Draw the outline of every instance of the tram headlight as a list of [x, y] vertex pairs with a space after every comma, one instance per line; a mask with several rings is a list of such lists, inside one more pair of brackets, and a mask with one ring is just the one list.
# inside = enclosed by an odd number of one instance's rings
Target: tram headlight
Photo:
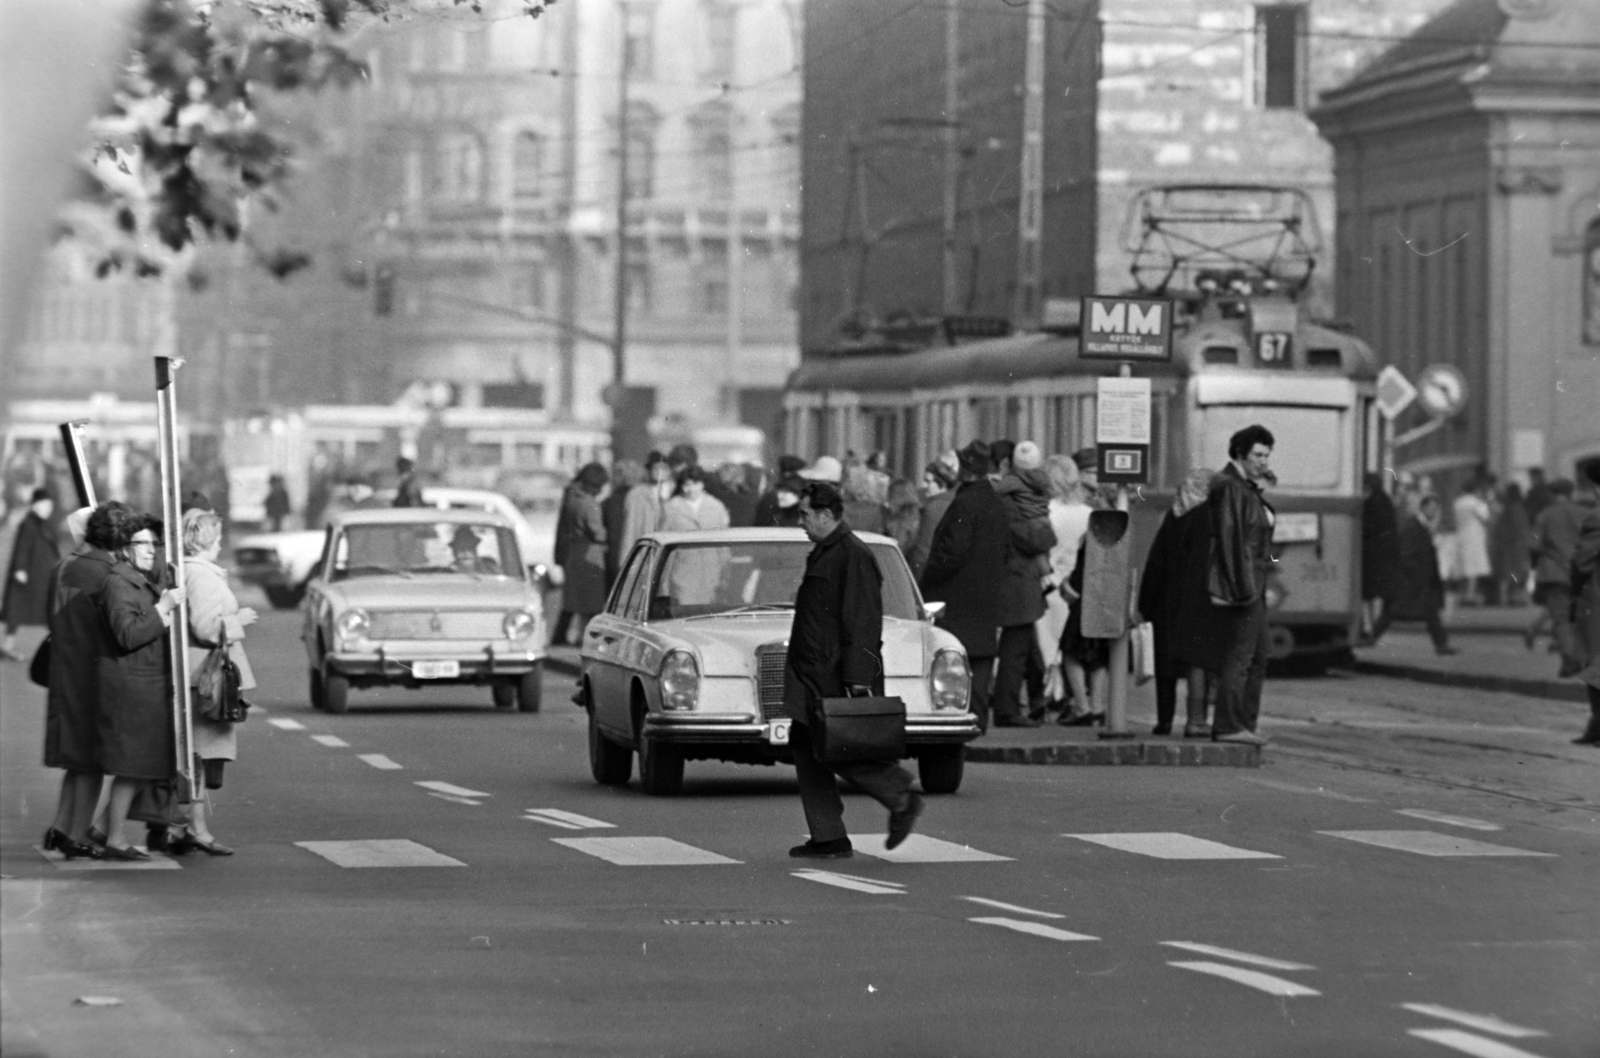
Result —
[[936, 653], [929, 675], [930, 697], [935, 710], [963, 710], [967, 708], [971, 689], [971, 677], [965, 656], [961, 652], [945, 649]]

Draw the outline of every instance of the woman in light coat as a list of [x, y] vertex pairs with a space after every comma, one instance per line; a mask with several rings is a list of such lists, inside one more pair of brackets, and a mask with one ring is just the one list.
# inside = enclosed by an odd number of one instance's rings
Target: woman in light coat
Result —
[[[211, 653], [226, 639], [229, 658], [239, 667], [241, 690], [250, 690], [257, 685], [243, 646], [246, 628], [258, 619], [254, 608], [240, 606], [228, 583], [226, 572], [218, 565], [222, 528], [220, 519], [214, 512], [192, 509], [185, 512], [182, 521], [186, 594], [188, 605], [188, 677], [192, 688]], [[193, 718], [194, 754], [197, 759], [197, 778], [202, 776], [207, 795], [194, 798], [186, 833], [169, 841], [169, 850], [180, 854], [195, 849], [217, 856], [232, 855], [234, 850], [216, 841], [209, 827], [208, 792], [222, 787], [224, 762], [238, 759], [237, 734], [233, 723], [209, 720], [196, 713]]]
[[[700, 467], [691, 465], [678, 474], [678, 492], [665, 506], [662, 528], [664, 532], [679, 532], [724, 529], [730, 527], [730, 517], [726, 505], [706, 491], [706, 473]], [[694, 548], [681, 551], [670, 568], [669, 581], [675, 605], [705, 605], [713, 602], [720, 584], [726, 552], [716, 548]]]

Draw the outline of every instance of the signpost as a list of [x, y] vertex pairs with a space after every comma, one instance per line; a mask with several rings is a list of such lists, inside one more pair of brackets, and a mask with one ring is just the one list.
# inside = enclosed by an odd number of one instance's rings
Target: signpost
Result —
[[98, 506], [92, 476], [89, 472], [83, 438], [83, 428], [88, 425], [87, 419], [59, 424], [59, 428], [65, 453], [72, 476], [80, 507], [91, 507]]
[[[155, 362], [162, 511], [165, 557], [181, 599], [185, 587], [182, 536], [182, 517], [179, 451], [177, 441], [175, 375], [183, 360], [157, 355]], [[178, 608], [174, 610], [168, 638], [172, 679], [172, 717], [177, 773], [188, 781], [190, 790], [195, 790], [192, 711], [188, 674], [188, 653], [187, 646], [188, 606], [181, 600]]]
[[1120, 485], [1148, 484], [1151, 435], [1151, 384], [1148, 378], [1104, 377], [1097, 380], [1097, 412], [1096, 435], [1099, 482]]
[[1391, 422], [1417, 399], [1418, 391], [1399, 369], [1392, 365], [1383, 367], [1376, 380], [1376, 406], [1382, 416]]

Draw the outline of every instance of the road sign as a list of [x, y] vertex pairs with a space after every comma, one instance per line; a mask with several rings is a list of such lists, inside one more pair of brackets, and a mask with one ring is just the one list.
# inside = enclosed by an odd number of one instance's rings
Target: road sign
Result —
[[1080, 334], [1080, 357], [1090, 359], [1169, 361], [1172, 357], [1173, 326], [1173, 302], [1163, 299], [1089, 296], [1083, 299]]
[[1432, 417], [1442, 419], [1453, 417], [1464, 408], [1468, 395], [1468, 385], [1463, 375], [1453, 366], [1442, 364], [1435, 364], [1423, 369], [1417, 381], [1418, 398], [1424, 410]]
[[1148, 378], [1108, 377], [1097, 379], [1097, 410], [1096, 439], [1098, 458], [1098, 480], [1103, 483], [1124, 484], [1144, 484], [1149, 482], [1149, 463], [1151, 432], [1151, 384]]
[[1418, 391], [1400, 370], [1392, 365], [1388, 365], [1378, 374], [1376, 386], [1376, 406], [1385, 419], [1393, 420], [1417, 398]]

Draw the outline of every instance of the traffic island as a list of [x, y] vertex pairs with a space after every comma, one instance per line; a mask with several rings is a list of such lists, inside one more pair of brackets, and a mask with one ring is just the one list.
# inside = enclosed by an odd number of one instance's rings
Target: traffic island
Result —
[[1143, 765], [1260, 767], [1262, 748], [1248, 744], [1213, 742], [1209, 739], [1185, 739], [1179, 736], [1156, 736], [1142, 735], [1129, 739], [1105, 740], [1095, 728], [1065, 728], [1051, 723], [1038, 728], [991, 728], [988, 733], [964, 747], [967, 762], [1037, 765]]

